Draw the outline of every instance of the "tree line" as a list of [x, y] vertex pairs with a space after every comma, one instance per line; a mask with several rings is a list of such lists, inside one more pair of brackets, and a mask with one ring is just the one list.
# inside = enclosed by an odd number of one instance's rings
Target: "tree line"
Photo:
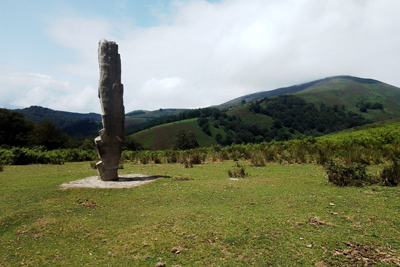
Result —
[[19, 147], [36, 146], [44, 146], [50, 150], [60, 148], [64, 148], [68, 146], [68, 136], [62, 130], [49, 120], [45, 119], [36, 124], [31, 121], [24, 118], [24, 115], [19, 112], [5, 109], [0, 109], [0, 145], [4, 147], [11, 147], [15, 146]]

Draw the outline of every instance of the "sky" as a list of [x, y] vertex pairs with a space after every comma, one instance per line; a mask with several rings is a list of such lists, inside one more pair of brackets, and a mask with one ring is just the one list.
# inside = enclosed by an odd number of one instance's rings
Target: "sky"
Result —
[[58, 110], [86, 113], [91, 112], [101, 113], [100, 102], [97, 96], [99, 75], [97, 52], [99, 40], [104, 39], [117, 42], [121, 59], [125, 111], [176, 108], [198, 108], [221, 104], [232, 99], [248, 94], [299, 84], [335, 75], [347, 75], [374, 79], [400, 87], [400, 0], [177, 0], [0, 0], [0, 108], [17, 109], [36, 105]]

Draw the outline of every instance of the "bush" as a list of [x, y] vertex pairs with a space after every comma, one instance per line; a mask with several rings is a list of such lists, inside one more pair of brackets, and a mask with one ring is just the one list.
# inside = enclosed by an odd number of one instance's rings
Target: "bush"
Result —
[[179, 131], [176, 136], [173, 145], [173, 149], [176, 150], [186, 150], [195, 148], [199, 147], [195, 134], [192, 132], [191, 132], [183, 129]]
[[183, 162], [183, 163], [186, 169], [187, 168], [193, 168], [193, 165], [191, 161], [187, 159], [186, 158]]
[[162, 163], [160, 157], [155, 157], [154, 159], [154, 163], [157, 164], [161, 164]]
[[0, 162], [0, 172], [4, 170], [3, 166]]
[[331, 160], [324, 166], [328, 176], [328, 181], [333, 184], [339, 186], [361, 186], [373, 184], [378, 182], [376, 178], [366, 173], [366, 164], [355, 163], [346, 165], [340, 162]]
[[144, 148], [142, 144], [137, 141], [132, 137], [131, 136], [127, 136], [123, 141], [122, 146], [122, 150], [137, 151], [143, 150]]
[[141, 164], [148, 164], [150, 160], [150, 157], [147, 155], [141, 155], [140, 160]]
[[251, 162], [253, 166], [258, 167], [262, 167], [266, 165], [263, 153], [259, 151], [254, 153], [253, 154], [251, 158]]
[[384, 168], [381, 173], [381, 178], [384, 185], [389, 186], [398, 186], [400, 183], [400, 166], [398, 162], [396, 160], [394, 163]]
[[234, 178], [243, 178], [249, 175], [246, 173], [245, 168], [244, 166], [239, 164], [240, 163], [236, 163], [236, 165], [234, 167], [233, 171], [229, 170], [228, 171], [228, 176]]
[[97, 165], [96, 167], [97, 162], [95, 161], [91, 162], [90, 163], [90, 167], [93, 169], [97, 169]]
[[190, 156], [190, 163], [193, 164], [201, 164], [202, 162], [201, 155], [199, 153], [195, 153], [191, 155]]

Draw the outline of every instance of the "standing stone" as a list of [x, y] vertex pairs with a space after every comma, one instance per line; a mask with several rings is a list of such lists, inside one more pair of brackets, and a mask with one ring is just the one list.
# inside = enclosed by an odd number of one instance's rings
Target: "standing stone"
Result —
[[98, 52], [98, 56], [100, 71], [100, 78], [99, 82], [98, 95], [102, 109], [102, 119], [103, 129], [99, 131], [99, 136], [95, 138], [95, 142], [100, 160], [96, 165], [99, 176], [103, 181], [114, 181], [118, 180], [118, 168], [121, 152], [122, 139], [124, 138], [124, 128], [125, 114], [123, 102], [123, 86], [121, 83], [121, 65], [120, 56], [118, 53], [118, 45], [114, 42], [108, 41], [103, 39], [99, 43]]

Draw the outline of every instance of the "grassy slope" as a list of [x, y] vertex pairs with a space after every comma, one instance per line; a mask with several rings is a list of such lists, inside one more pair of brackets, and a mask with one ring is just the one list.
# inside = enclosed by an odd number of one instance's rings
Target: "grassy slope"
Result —
[[126, 117], [125, 118], [125, 127], [126, 127], [139, 124], [144, 123], [148, 121], [148, 119], [144, 118], [140, 118], [132, 116], [128, 116]]
[[210, 146], [217, 143], [214, 139], [203, 132], [197, 124], [197, 119], [190, 119], [177, 122], [162, 125], [154, 127], [150, 129], [139, 132], [132, 135], [137, 141], [143, 144], [145, 148], [148, 148], [154, 150], [158, 150], [171, 149], [172, 147], [174, 138], [177, 132], [182, 129], [194, 132], [198, 142], [199, 142], [200, 146]]
[[[328, 185], [322, 168], [314, 165], [292, 165], [284, 166], [273, 164], [258, 168], [247, 166], [249, 177], [238, 181], [227, 180], [227, 170], [232, 168], [233, 162], [209, 163], [186, 169], [180, 164], [150, 165], [136, 165], [126, 164], [123, 173], [141, 173], [167, 175], [171, 178], [161, 178], [147, 185], [130, 189], [58, 189], [61, 183], [95, 175], [95, 171], [85, 162], [59, 165], [6, 166], [4, 171], [0, 173], [0, 266], [154, 266], [158, 262], [165, 262], [169, 266], [251, 266], [313, 266], [315, 262], [324, 261], [329, 267], [334, 260], [338, 266], [345, 266], [345, 256], [332, 257], [331, 252], [337, 249], [348, 249], [343, 242], [351, 240], [367, 245], [371, 242], [378, 246], [390, 245], [399, 255], [400, 239], [399, 189], [376, 186], [363, 188], [339, 188]], [[329, 224], [312, 226], [307, 222], [314, 216]], [[190, 181], [177, 181], [172, 178], [189, 177], [195, 179]], [[180, 254], [170, 253], [173, 247], [178, 247]], [[92, 207], [81, 204], [92, 203]]]
[[399, 88], [386, 84], [378, 82], [374, 83], [362, 83], [362, 82], [342, 77], [328, 80], [324, 80], [296, 94], [308, 101], [312, 102], [319, 106], [322, 102], [332, 106], [336, 104], [340, 106], [345, 105], [347, 110], [359, 113], [359, 108], [355, 106], [359, 101], [368, 102], [378, 102], [383, 103], [386, 113], [379, 110], [370, 110], [366, 113], [360, 113], [365, 117], [373, 121], [380, 121], [394, 118], [400, 116], [400, 107], [399, 103], [400, 99], [400, 92]]
[[254, 124], [259, 126], [261, 128], [269, 127], [272, 124], [273, 120], [271, 117], [261, 114], [255, 114], [249, 111], [248, 108], [248, 104], [243, 105], [231, 107], [227, 112], [229, 115], [235, 115], [239, 117], [246, 123], [250, 125]]

